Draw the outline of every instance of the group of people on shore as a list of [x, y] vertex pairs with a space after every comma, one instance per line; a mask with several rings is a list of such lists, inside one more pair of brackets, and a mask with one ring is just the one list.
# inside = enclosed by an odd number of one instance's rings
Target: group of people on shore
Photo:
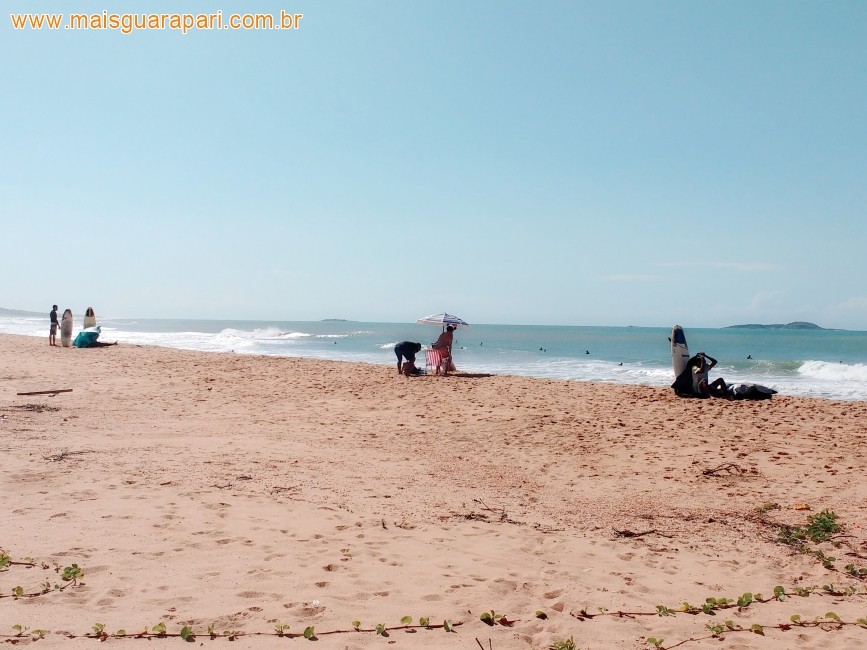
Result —
[[[57, 346], [57, 342], [56, 338], [58, 329], [60, 330], [61, 340], [62, 347], [69, 347], [73, 345], [72, 335], [73, 327], [73, 315], [71, 309], [65, 309], [59, 320], [58, 317], [58, 305], [53, 305], [49, 317], [50, 321], [49, 340], [49, 346]], [[96, 320], [94, 311], [92, 307], [87, 307], [82, 325], [83, 329], [96, 327]]]
[[[397, 344], [394, 349], [397, 359], [397, 372], [407, 377], [421, 374], [422, 370], [415, 365], [415, 357], [423, 347], [421, 343], [404, 341]], [[455, 327], [449, 325], [431, 345], [431, 349], [439, 351], [442, 362], [436, 367], [436, 374], [446, 374], [450, 371], [456, 371], [452, 357], [453, 335]]]

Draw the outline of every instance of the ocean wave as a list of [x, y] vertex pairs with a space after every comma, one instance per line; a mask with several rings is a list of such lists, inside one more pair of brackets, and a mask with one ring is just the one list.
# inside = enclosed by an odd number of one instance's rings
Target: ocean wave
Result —
[[798, 374], [806, 377], [828, 381], [850, 381], [867, 382], [867, 365], [863, 364], [855, 364], [833, 363], [822, 361], [807, 361], [798, 368]]

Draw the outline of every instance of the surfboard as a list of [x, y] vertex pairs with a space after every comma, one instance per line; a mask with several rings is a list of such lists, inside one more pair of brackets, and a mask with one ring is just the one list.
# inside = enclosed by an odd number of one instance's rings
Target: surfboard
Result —
[[684, 332], [681, 326], [675, 324], [670, 337], [672, 362], [675, 379], [685, 370], [689, 356], [688, 348]]
[[61, 334], [61, 343], [63, 347], [70, 347], [72, 342], [73, 318], [71, 311], [66, 310], [62, 316], [60, 328]]
[[85, 314], [83, 321], [83, 328], [85, 329], [97, 326], [96, 325], [96, 319], [92, 308], [88, 308]]
[[101, 326], [95, 326], [95, 327], [83, 329], [76, 337], [73, 346], [79, 348], [84, 348], [89, 347], [96, 342], [101, 332]]

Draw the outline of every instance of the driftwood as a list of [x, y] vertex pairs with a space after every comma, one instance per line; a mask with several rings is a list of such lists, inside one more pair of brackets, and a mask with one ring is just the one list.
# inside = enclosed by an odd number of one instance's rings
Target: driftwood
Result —
[[69, 389], [60, 389], [39, 391], [23, 392], [18, 392], [17, 395], [20, 396], [43, 395], [55, 395], [59, 393], [73, 392], [73, 389]]

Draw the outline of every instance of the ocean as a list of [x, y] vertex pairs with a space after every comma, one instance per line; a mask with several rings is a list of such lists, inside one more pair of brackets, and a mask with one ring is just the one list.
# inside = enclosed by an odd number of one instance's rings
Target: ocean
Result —
[[[454, 356], [457, 369], [467, 372], [517, 375], [550, 379], [668, 387], [673, 381], [668, 328], [641, 327], [472, 325], [455, 331]], [[431, 325], [340, 321], [296, 322], [97, 318], [102, 328], [101, 341], [215, 352], [299, 357], [380, 364], [384, 372], [395, 371], [394, 344], [406, 340], [429, 345], [441, 330]], [[710, 373], [711, 379], [721, 376], [729, 383], [757, 383], [776, 389], [780, 394], [842, 400], [867, 400], [867, 332], [838, 330], [782, 330], [726, 328], [690, 328], [683, 323], [691, 355], [702, 350], [720, 362]], [[0, 332], [48, 338], [48, 316], [0, 314]], [[81, 327], [81, 314], [76, 314], [76, 333]]]

